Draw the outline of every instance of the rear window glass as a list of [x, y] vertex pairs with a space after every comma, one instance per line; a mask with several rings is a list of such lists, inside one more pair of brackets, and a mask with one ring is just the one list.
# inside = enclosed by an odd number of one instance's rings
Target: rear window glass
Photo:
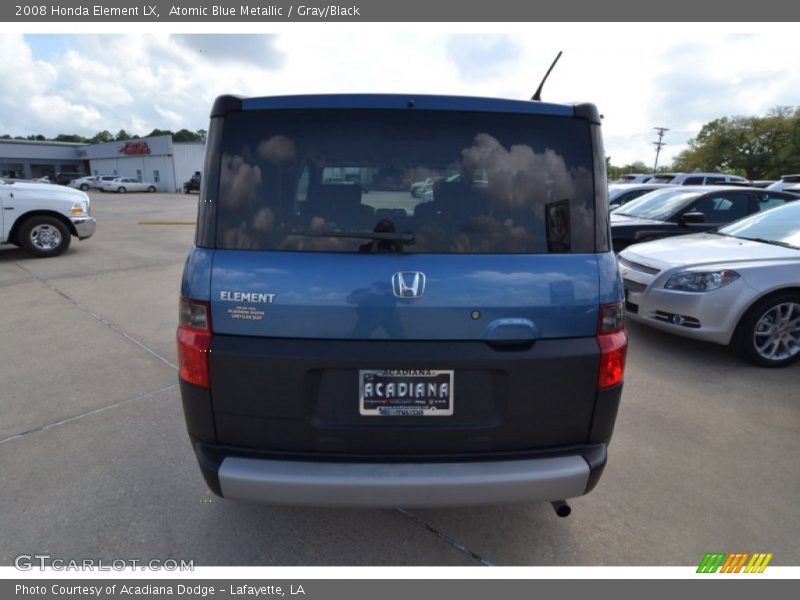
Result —
[[587, 121], [560, 117], [477, 112], [319, 109], [299, 110], [246, 111], [226, 115], [222, 133], [217, 222], [217, 247], [229, 249], [343, 252], [515, 253], [592, 252], [594, 247], [594, 188], [590, 126]]
[[670, 183], [677, 176], [673, 175], [659, 175], [651, 178], [650, 181], [652, 183]]
[[694, 199], [700, 196], [701, 192], [686, 191], [678, 189], [667, 189], [650, 192], [626, 204], [614, 212], [614, 214], [632, 216], [640, 218], [661, 221], [668, 221], [677, 212]]

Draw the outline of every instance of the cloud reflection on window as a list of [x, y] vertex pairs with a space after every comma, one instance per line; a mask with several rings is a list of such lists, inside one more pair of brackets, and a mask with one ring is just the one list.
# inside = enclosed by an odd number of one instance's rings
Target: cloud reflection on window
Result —
[[[543, 231], [547, 222], [543, 209], [556, 202], [593, 197], [593, 177], [591, 171], [585, 167], [568, 168], [564, 157], [553, 149], [547, 148], [542, 152], [535, 152], [531, 146], [522, 144], [511, 145], [507, 150], [495, 137], [486, 133], [475, 135], [473, 145], [461, 151], [465, 170], [473, 172], [481, 170], [485, 172], [489, 183], [487, 191], [491, 205], [491, 213], [496, 216], [505, 215], [509, 217], [502, 221], [508, 240], [499, 243], [513, 252], [517, 246], [514, 241], [530, 240], [531, 235], [520, 226], [514, 224], [513, 215], [533, 210], [536, 231]], [[594, 224], [592, 211], [581, 209], [583, 203], [567, 202], [564, 209], [572, 225], [584, 230]], [[573, 250], [588, 251], [593, 240], [573, 240]], [[569, 241], [561, 246], [561, 251], [570, 251]]]
[[296, 145], [293, 140], [283, 135], [278, 134], [271, 137], [267, 140], [260, 142], [258, 149], [258, 153], [260, 157], [269, 162], [276, 163], [284, 163], [294, 161], [297, 155]]
[[233, 155], [223, 154], [221, 161], [220, 186], [225, 192], [225, 204], [227, 209], [237, 211], [249, 209], [259, 196], [262, 181], [261, 168], [248, 162], [240, 155]]

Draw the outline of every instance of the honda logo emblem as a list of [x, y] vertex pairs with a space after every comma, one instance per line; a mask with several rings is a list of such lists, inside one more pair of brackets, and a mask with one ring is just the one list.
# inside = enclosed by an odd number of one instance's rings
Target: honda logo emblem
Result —
[[423, 296], [425, 290], [426, 280], [425, 274], [421, 272], [397, 272], [392, 277], [392, 285], [394, 295], [399, 298], [419, 298]]

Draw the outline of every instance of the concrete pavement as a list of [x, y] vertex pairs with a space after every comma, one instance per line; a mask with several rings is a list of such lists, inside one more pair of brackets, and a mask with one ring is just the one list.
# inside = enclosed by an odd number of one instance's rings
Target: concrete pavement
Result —
[[773, 564], [800, 564], [800, 476], [799, 367], [768, 371], [740, 363], [727, 349], [677, 338], [633, 323], [625, 391], [606, 470], [596, 491], [572, 502], [573, 516], [559, 520], [547, 504], [444, 510], [345, 510], [280, 508], [231, 502], [214, 497], [205, 487], [186, 436], [176, 383], [174, 330], [181, 269], [194, 235], [191, 226], [137, 224], [144, 220], [192, 220], [197, 196], [161, 194], [96, 195], [92, 195], [98, 233], [55, 259], [35, 260], [9, 245], [0, 248], [0, 498], [0, 564], [11, 564], [17, 554], [46, 553], [63, 558], [193, 558], [196, 565], [532, 565], [697, 564], [707, 550], [774, 552]]

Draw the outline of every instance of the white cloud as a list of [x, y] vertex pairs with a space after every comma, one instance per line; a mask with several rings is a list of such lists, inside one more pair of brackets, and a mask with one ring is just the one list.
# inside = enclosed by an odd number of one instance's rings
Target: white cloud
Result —
[[708, 120], [726, 115], [763, 113], [779, 104], [796, 105], [800, 86], [800, 40], [788, 26], [753, 27], [756, 33], [741, 35], [708, 25], [688, 24], [679, 29], [667, 24], [533, 24], [497, 25], [471, 35], [477, 24], [456, 37], [447, 34], [459, 29], [422, 24], [418, 27], [345, 27], [287, 28], [280, 35], [233, 35], [171, 35], [162, 28], [151, 34], [77, 35], [62, 53], [37, 54], [38, 36], [23, 37], [12, 33], [0, 33], [0, 55], [14, 58], [0, 62], [0, 132], [15, 135], [73, 133], [91, 135], [103, 129], [144, 134], [153, 129], [207, 128], [209, 111], [216, 95], [231, 93], [254, 96], [305, 93], [363, 92], [430, 93], [529, 98], [560, 48], [564, 53], [542, 92], [544, 101], [593, 101], [604, 115], [606, 150], [616, 165], [639, 159], [650, 165], [654, 157], [655, 126], [669, 127], [661, 163], [665, 165]]
[[260, 68], [277, 69], [284, 63], [285, 57], [275, 46], [276, 36], [272, 35], [248, 34], [178, 34], [171, 37], [174, 42], [183, 46], [202, 58], [213, 62], [230, 63], [243, 63]]
[[487, 35], [478, 35], [456, 34], [448, 37], [446, 46], [448, 59], [452, 60], [456, 67], [460, 76], [467, 80], [481, 81], [502, 76], [513, 64], [518, 58], [521, 52], [521, 44], [508, 35], [491, 34]]
[[103, 121], [100, 112], [92, 107], [74, 103], [59, 95], [36, 95], [30, 101], [29, 108], [31, 112], [38, 115], [42, 123], [48, 128], [53, 128], [63, 132], [73, 132], [77, 131], [98, 130]]

